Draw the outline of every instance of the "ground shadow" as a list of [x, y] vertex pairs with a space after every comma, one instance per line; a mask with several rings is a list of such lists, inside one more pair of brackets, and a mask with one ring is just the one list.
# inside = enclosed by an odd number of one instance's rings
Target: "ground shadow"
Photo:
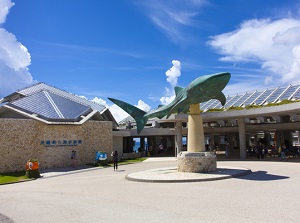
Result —
[[255, 171], [257, 172], [253, 172], [247, 175], [241, 176], [236, 178], [245, 180], [260, 181], [267, 181], [282, 180], [290, 178], [291, 177], [286, 176], [282, 176], [269, 174], [265, 171]]

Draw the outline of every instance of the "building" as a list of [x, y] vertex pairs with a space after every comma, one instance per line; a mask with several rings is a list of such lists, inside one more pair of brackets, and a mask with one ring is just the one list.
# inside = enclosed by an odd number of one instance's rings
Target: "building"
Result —
[[[268, 146], [274, 145], [278, 148], [282, 143], [289, 147], [300, 145], [300, 85], [290, 85], [288, 86], [275, 88], [227, 96], [226, 104], [223, 107], [218, 100], [212, 99], [199, 105], [202, 111], [202, 115], [206, 144], [207, 148], [211, 144], [220, 150], [224, 150], [225, 144], [229, 143], [232, 152], [239, 153], [241, 159], [245, 159], [247, 155], [247, 150], [261, 142]], [[152, 155], [159, 155], [159, 145], [163, 144], [165, 154], [176, 156], [181, 151], [186, 150], [186, 137], [188, 137], [187, 125], [188, 115], [186, 114], [171, 115], [169, 119], [150, 119], [143, 131], [137, 136], [135, 121], [133, 118], [129, 117], [119, 123], [119, 130], [113, 133], [123, 137], [123, 151], [128, 152], [133, 152], [135, 141], [140, 141], [141, 150], [145, 150], [150, 151]]]
[[99, 151], [106, 152], [110, 154], [113, 148], [113, 139], [112, 130], [117, 124], [109, 110], [104, 106], [87, 100], [43, 83], [38, 83], [34, 85], [17, 91], [1, 99], [0, 104], [0, 149], [1, 153], [0, 160], [0, 172], [20, 171], [25, 169], [25, 165], [28, 159], [37, 158], [40, 164], [40, 168], [48, 168], [63, 167], [72, 165], [71, 156], [72, 151], [76, 151], [76, 165], [91, 163], [95, 162], [96, 152]]
[[[48, 85], [44, 83], [38, 83], [32, 86], [16, 91], [0, 100], [0, 172], [6, 172], [24, 170], [28, 159], [37, 158], [40, 163], [40, 168], [52, 168], [69, 166], [73, 164], [71, 157], [72, 151], [76, 151], [76, 165], [95, 162], [96, 152], [99, 151], [108, 153], [117, 150], [121, 157], [126, 158], [141, 156], [133, 150], [138, 145], [139, 151], [152, 156], [176, 156], [181, 151], [186, 150], [188, 133], [187, 124], [188, 114], [172, 114], [169, 119], [150, 119], [139, 136], [136, 131], [135, 121], [130, 117], [117, 124], [109, 109], [101, 105]], [[269, 146], [274, 144], [278, 147], [282, 144], [289, 146], [299, 145], [300, 135], [300, 85], [290, 85], [288, 86], [227, 96], [227, 103], [222, 107], [219, 101], [213, 99], [201, 104], [206, 145], [212, 144], [220, 150], [224, 150], [225, 144], [229, 143], [232, 152], [239, 152], [241, 160], [247, 157], [247, 149], [256, 144], [260, 141]]]

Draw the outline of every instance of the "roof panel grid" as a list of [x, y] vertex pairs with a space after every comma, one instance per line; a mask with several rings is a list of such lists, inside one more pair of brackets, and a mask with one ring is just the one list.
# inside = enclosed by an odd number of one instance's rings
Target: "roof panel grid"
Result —
[[257, 105], [261, 105], [259, 104], [264, 103], [265, 99], [275, 90], [273, 89], [268, 89], [262, 93], [253, 103]]
[[201, 108], [206, 106], [210, 101], [209, 99], [208, 101], [200, 103], [200, 106]]
[[265, 101], [271, 103], [275, 102], [277, 101], [279, 96], [284, 93], [284, 91], [288, 88], [284, 87], [279, 87], [275, 89], [269, 96], [270, 97], [267, 97]]
[[36, 114], [41, 116], [47, 119], [72, 119], [74, 120], [85, 114], [89, 111], [91, 111], [90, 107], [81, 104], [68, 99], [47, 91], [40, 91], [23, 98], [10, 102], [13, 106], [26, 112], [31, 115], [32, 114]]
[[290, 85], [289, 87], [279, 98], [280, 101], [285, 100], [290, 98], [297, 89], [299, 86], [292, 86]]
[[232, 106], [238, 106], [238, 107], [242, 105], [243, 105], [244, 101], [250, 96], [252, 96], [250, 95], [254, 93], [252, 92], [250, 93], [246, 93], [239, 98]]
[[245, 105], [246, 106], [252, 104], [256, 99], [262, 92], [260, 91], [257, 91], [253, 92], [253, 93], [249, 98], [245, 100], [243, 104], [240, 106]]
[[298, 89], [294, 94], [292, 98], [292, 99], [296, 100], [300, 99], [300, 86]]
[[208, 109], [212, 109], [216, 107], [218, 104], [219, 102], [220, 104], [220, 101], [215, 99], [213, 99], [213, 102]]
[[229, 101], [224, 105], [224, 108], [228, 108], [235, 104], [242, 96], [243, 95], [237, 95], [239, 94], [236, 95]]
[[212, 104], [214, 103], [214, 99], [210, 99], [206, 104], [202, 106], [202, 104], [201, 102], [200, 109], [206, 110], [204, 109], [208, 109], [211, 105]]
[[59, 110], [64, 118], [68, 119], [72, 119], [80, 117], [79, 116], [84, 114], [90, 110], [90, 107], [83, 105], [59, 96], [49, 92], [48, 94], [49, 94], [55, 105]]
[[42, 90], [47, 90], [54, 93], [58, 95], [69, 99], [81, 104], [89, 106], [94, 109], [100, 112], [106, 110], [106, 107], [103, 105], [93, 102], [81, 97], [77, 96], [73, 94], [59, 89], [48, 85], [44, 83], [40, 82], [40, 83], [34, 85], [30, 87], [25, 88], [18, 91], [18, 93], [25, 95], [29, 95]]
[[224, 106], [220, 103], [222, 102], [218, 102], [213, 108], [216, 109], [220, 109]]
[[49, 101], [45, 94], [43, 92], [39, 92], [31, 95], [12, 102], [11, 104], [18, 107], [23, 110], [24, 110], [31, 114], [35, 114], [42, 115], [42, 116], [54, 119], [60, 118], [59, 114], [57, 112]]

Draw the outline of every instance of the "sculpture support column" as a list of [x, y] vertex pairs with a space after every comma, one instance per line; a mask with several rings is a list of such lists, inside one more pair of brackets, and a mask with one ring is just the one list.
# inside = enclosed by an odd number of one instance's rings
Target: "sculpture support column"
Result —
[[199, 104], [191, 104], [190, 107], [190, 113], [188, 117], [188, 146], [187, 151], [190, 152], [204, 152], [205, 150], [204, 137], [203, 123], [202, 118], [200, 114], [200, 108]]
[[205, 152], [204, 137], [204, 132], [202, 118], [200, 114], [200, 108], [199, 104], [190, 104], [190, 113], [188, 119], [188, 147], [186, 152], [180, 152], [177, 157], [177, 168], [178, 172], [191, 172], [195, 173], [215, 171], [217, 166], [216, 162], [217, 160], [216, 155], [212, 152]]

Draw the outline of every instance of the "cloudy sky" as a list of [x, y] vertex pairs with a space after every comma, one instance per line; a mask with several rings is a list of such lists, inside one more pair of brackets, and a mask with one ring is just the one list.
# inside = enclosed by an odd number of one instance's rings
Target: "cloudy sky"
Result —
[[155, 109], [158, 105], [169, 103], [174, 97], [174, 86], [186, 87], [192, 80], [202, 75], [228, 71], [233, 75], [224, 91], [225, 95], [278, 86], [300, 83], [300, 2], [296, 0], [229, 0], [225, 1], [209, 0], [100, 0], [0, 0], [0, 98], [26, 86], [42, 82], [104, 104], [110, 108], [118, 121], [127, 116], [121, 112], [106, 97], [110, 97], [122, 100], [146, 110]]

